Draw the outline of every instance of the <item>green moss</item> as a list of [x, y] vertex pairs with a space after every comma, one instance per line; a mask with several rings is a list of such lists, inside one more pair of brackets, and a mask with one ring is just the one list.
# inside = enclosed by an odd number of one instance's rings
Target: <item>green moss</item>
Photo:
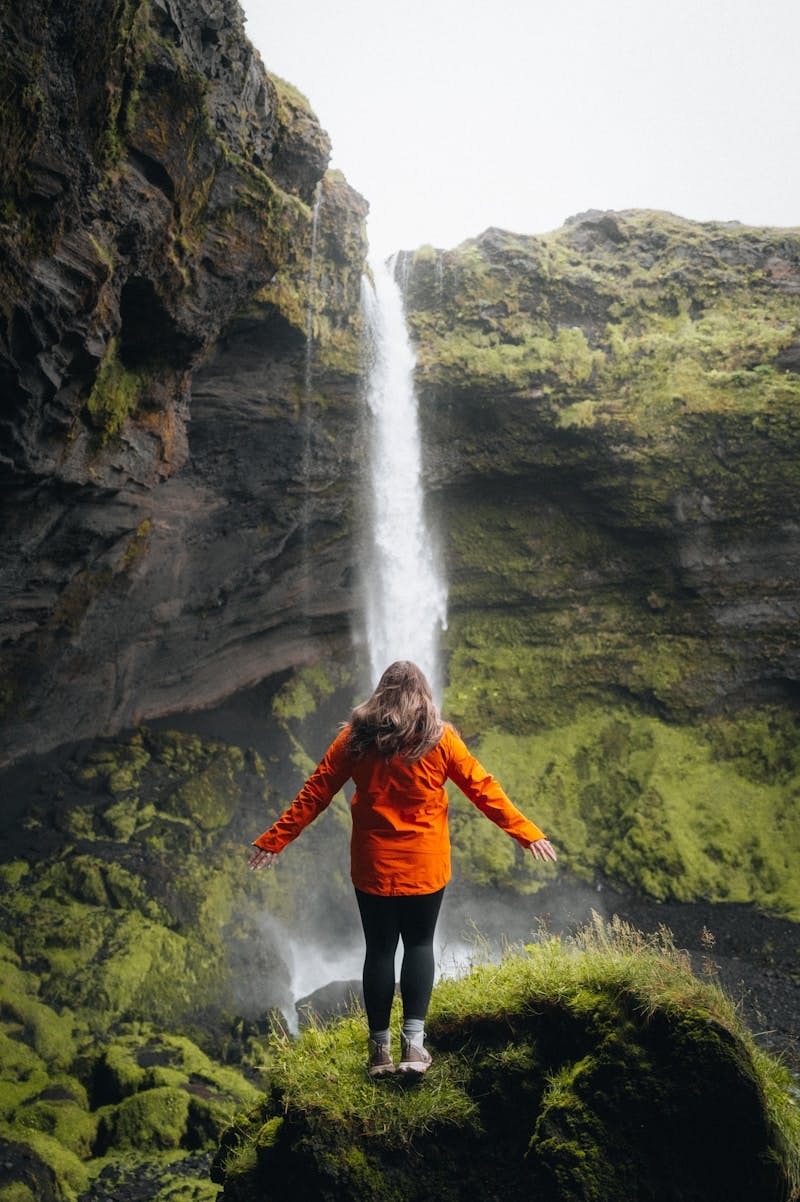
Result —
[[[528, 812], [558, 845], [564, 869], [590, 878], [596, 873], [622, 886], [632, 886], [658, 899], [752, 902], [764, 910], [800, 919], [800, 894], [792, 867], [800, 851], [800, 826], [795, 799], [800, 795], [800, 776], [795, 761], [778, 759], [770, 783], [742, 773], [743, 750], [753, 730], [763, 730], [769, 720], [763, 712], [715, 721], [708, 732], [702, 727], [675, 727], [628, 710], [585, 707], [573, 722], [529, 736], [487, 731], [475, 747], [483, 763], [494, 772], [523, 811]], [[494, 861], [495, 880], [529, 889], [542, 875]], [[465, 852], [460, 871], [472, 873], [471, 851], [479, 818], [456, 818], [455, 828]], [[785, 716], [776, 711], [774, 721], [784, 755], [789, 741]], [[736, 749], [732, 760], [720, 756], [719, 730]], [[768, 743], [758, 749], [757, 764], [770, 754]], [[469, 833], [460, 834], [469, 820]]]
[[[24, 1129], [24, 1141], [42, 1161], [52, 1169], [66, 1202], [74, 1202], [75, 1198], [85, 1192], [89, 1184], [89, 1175], [85, 1165], [78, 1156], [53, 1137], [43, 1132]], [[0, 1136], [12, 1140], [19, 1140], [20, 1130], [0, 1124]]]
[[[240, 750], [174, 733], [139, 732], [117, 742], [104, 741], [68, 773], [67, 797], [58, 801], [55, 828], [65, 834], [62, 848], [36, 864], [7, 870], [11, 884], [19, 877], [24, 887], [0, 890], [1, 922], [17, 963], [8, 965], [8, 977], [19, 972], [18, 991], [26, 994], [25, 982], [35, 964], [38, 999], [29, 998], [28, 1010], [44, 1005], [40, 1020], [54, 1021], [48, 1006], [89, 1017], [97, 1036], [105, 1036], [121, 1019], [155, 1019], [164, 1022], [194, 1021], [199, 1013], [215, 1015], [236, 1011], [241, 983], [231, 976], [229, 962], [259, 937], [252, 919], [241, 916], [293, 905], [290, 895], [280, 899], [275, 876], [256, 878], [243, 873], [247, 840], [278, 813], [275, 805], [258, 810], [266, 789], [264, 765]], [[223, 834], [233, 814], [238, 814], [236, 829]], [[307, 859], [319, 853], [312, 838]], [[182, 866], [176, 875], [168, 865]]]
[[97, 430], [101, 446], [119, 433], [128, 418], [133, 414], [140, 403], [147, 386], [148, 378], [145, 373], [131, 370], [124, 366], [119, 356], [119, 340], [112, 337], [107, 347], [85, 407], [89, 422]]
[[115, 1148], [166, 1149], [180, 1147], [186, 1137], [188, 1128], [190, 1100], [188, 1093], [183, 1090], [163, 1085], [125, 1098], [109, 1112], [103, 1114], [100, 1119], [99, 1136], [104, 1145], [113, 1144]]
[[72, 1100], [49, 1100], [38, 1099], [20, 1107], [15, 1114], [15, 1127], [22, 1137], [26, 1131], [39, 1131], [51, 1137], [82, 1160], [88, 1159], [92, 1153], [98, 1129], [98, 1118]]
[[169, 1181], [154, 1195], [153, 1202], [217, 1202], [219, 1195], [217, 1188], [212, 1183], [205, 1179], [190, 1176], [184, 1172], [177, 1175], [173, 1181]]
[[[296, 198], [287, 213], [299, 244], [300, 256], [275, 272], [269, 283], [254, 296], [251, 306], [256, 314], [273, 308], [305, 338], [311, 336], [312, 388], [315, 374], [331, 372], [351, 376], [361, 374], [361, 324], [359, 303], [361, 280], [366, 261], [365, 209], [362, 201], [338, 172], [328, 171], [319, 184], [316, 211], [316, 240], [314, 211]], [[299, 383], [298, 403], [308, 403], [307, 380]], [[314, 402], [321, 405], [328, 403], [324, 390], [313, 394]]]
[[[796, 493], [798, 474], [790, 446], [796, 445], [800, 376], [782, 367], [780, 354], [797, 341], [798, 325], [794, 299], [775, 284], [765, 266], [771, 257], [796, 256], [798, 234], [695, 224], [662, 214], [624, 213], [607, 216], [618, 232], [609, 239], [578, 223], [538, 239], [494, 231], [443, 255], [420, 251], [406, 262], [408, 316], [418, 341], [418, 383], [427, 401], [446, 396], [459, 424], [436, 434], [478, 474], [533, 477], [547, 467], [590, 473], [584, 484], [618, 506], [627, 527], [666, 528], [673, 524], [675, 496], [683, 489], [701, 489], [715, 509], [752, 523], [765, 504], [781, 516], [787, 488]], [[488, 404], [492, 422], [476, 417]]]
[[271, 72], [268, 77], [274, 88], [277, 102], [278, 114], [278, 121], [285, 128], [290, 128], [298, 113], [307, 117], [314, 118], [314, 114], [308, 99], [294, 84]]
[[37, 1057], [52, 1069], [64, 1068], [70, 1064], [75, 1054], [75, 1045], [73, 1036], [74, 1024], [73, 1016], [67, 1012], [61, 1015], [57, 1014], [48, 1006], [4, 983], [0, 990], [0, 1012], [5, 1023], [17, 1028], [20, 1036], [30, 1045]]
[[85, 616], [93, 604], [107, 593], [113, 581], [113, 570], [109, 567], [104, 566], [93, 570], [83, 570], [78, 572], [61, 591], [58, 601], [49, 618], [48, 624], [51, 629], [60, 633], [73, 634], [78, 631]]
[[4, 1022], [0, 1026], [0, 1054], [2, 1058], [2, 1079], [0, 1083], [0, 1118], [10, 1118], [20, 1104], [36, 1096], [46, 1087], [49, 1081], [49, 1072], [47, 1064], [20, 1037], [24, 1034], [21, 1025]]
[[98, 1060], [95, 1072], [102, 1081], [104, 1092], [119, 1100], [145, 1090], [166, 1086], [187, 1086], [191, 1083], [227, 1103], [232, 1098], [241, 1103], [252, 1101], [257, 1095], [255, 1087], [236, 1069], [215, 1062], [187, 1037], [160, 1031], [149, 1024], [138, 1024], [119, 1033]]
[[0, 1202], [37, 1202], [36, 1196], [27, 1185], [21, 1182], [13, 1182], [0, 1186]]
[[99, 968], [98, 978], [92, 989], [92, 995], [107, 1014], [133, 1015], [141, 1012], [144, 999], [151, 999], [153, 1017], [165, 1021], [174, 1020], [179, 1014], [189, 1012], [207, 999], [209, 986], [201, 981], [201, 973], [189, 966], [193, 949], [190, 942], [178, 934], [133, 912], [124, 915], [109, 934], [104, 944], [107, 958]]
[[324, 663], [314, 667], [303, 668], [293, 674], [289, 681], [276, 693], [272, 703], [272, 714], [284, 723], [293, 720], [301, 721], [314, 713], [325, 698], [330, 696], [341, 683], [338, 677], [334, 677]]
[[[2, 886], [11, 889], [17, 888], [28, 874], [30, 870], [29, 864], [23, 860], [17, 860], [0, 865], [0, 882]], [[11, 953], [4, 954], [0, 951], [0, 959], [4, 959], [11, 955]]]
[[364, 1020], [352, 1017], [304, 1034], [296, 1041], [273, 1040], [270, 1096], [238, 1117], [223, 1139], [213, 1175], [235, 1199], [257, 1196], [266, 1188], [279, 1191], [290, 1181], [310, 1199], [334, 1196], [345, 1202], [369, 1196], [379, 1199], [481, 1196], [491, 1181], [492, 1197], [558, 1199], [644, 1197], [665, 1188], [712, 1196], [715, 1189], [742, 1202], [760, 1192], [789, 1199], [799, 1179], [800, 1120], [789, 1105], [790, 1076], [771, 1059], [766, 1071], [731, 1002], [713, 982], [697, 980], [665, 934], [647, 939], [619, 922], [607, 927], [598, 921], [571, 943], [550, 939], [436, 986], [427, 1027], [436, 1056], [421, 1088], [409, 1090], [388, 1079], [376, 1084], [364, 1074]]
[[146, 555], [149, 544], [152, 527], [152, 519], [148, 517], [142, 520], [130, 539], [122, 557], [122, 566], [124, 570], [129, 570]]
[[235, 787], [236, 775], [244, 767], [244, 757], [238, 749], [228, 747], [203, 771], [194, 775], [180, 786], [167, 802], [168, 809], [187, 814], [203, 831], [212, 831], [226, 825], [235, 814], [239, 798]]
[[615, 1196], [624, 1197], [630, 1186], [631, 1167], [624, 1152], [618, 1146], [615, 1157], [609, 1157], [607, 1153], [611, 1134], [574, 1091], [575, 1080], [590, 1064], [587, 1060], [565, 1067], [551, 1078], [542, 1101], [542, 1106], [530, 1144], [530, 1154], [544, 1160], [560, 1197], [566, 1200], [583, 1199], [587, 1202], [602, 1202]]

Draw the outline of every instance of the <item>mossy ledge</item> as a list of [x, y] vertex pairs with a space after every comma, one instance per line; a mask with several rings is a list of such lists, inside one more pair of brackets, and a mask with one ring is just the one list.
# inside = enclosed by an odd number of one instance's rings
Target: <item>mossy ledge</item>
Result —
[[236, 1118], [224, 1137], [211, 1174], [224, 1185], [223, 1202], [267, 1202], [293, 1195], [308, 1200], [420, 1202], [432, 1198], [556, 1202], [611, 1202], [642, 1197], [661, 1202], [721, 1198], [728, 1202], [796, 1199], [800, 1188], [800, 1117], [789, 1073], [757, 1047], [713, 977], [697, 978], [665, 933], [647, 939], [618, 920], [607, 926], [598, 921], [570, 942], [547, 938], [437, 986], [427, 1028], [436, 1059], [424, 1080], [409, 1090], [398, 1077], [371, 1082], [364, 1072], [364, 1021], [357, 1015], [305, 1032], [296, 1043], [278, 1035], [271, 1042], [271, 1092]]

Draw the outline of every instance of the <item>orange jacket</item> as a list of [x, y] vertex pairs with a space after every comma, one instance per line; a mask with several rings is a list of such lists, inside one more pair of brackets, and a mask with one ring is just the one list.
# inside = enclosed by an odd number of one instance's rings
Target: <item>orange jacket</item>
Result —
[[407, 763], [398, 757], [387, 759], [373, 752], [356, 759], [349, 752], [350, 727], [344, 727], [290, 807], [254, 844], [277, 854], [326, 808], [348, 779], [353, 779], [357, 787], [352, 800], [351, 877], [355, 887], [364, 892], [385, 895], [425, 894], [438, 891], [450, 880], [450, 845], [447, 819], [448, 799], [444, 784], [449, 777], [484, 814], [525, 847], [546, 836], [513, 805], [495, 779], [477, 762], [453, 728], [447, 725], [439, 743], [415, 763]]

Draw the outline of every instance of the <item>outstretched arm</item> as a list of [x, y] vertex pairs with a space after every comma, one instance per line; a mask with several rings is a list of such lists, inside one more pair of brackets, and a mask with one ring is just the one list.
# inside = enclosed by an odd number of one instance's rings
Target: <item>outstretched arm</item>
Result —
[[351, 774], [351, 763], [348, 750], [350, 733], [344, 729], [329, 748], [322, 760], [292, 803], [275, 823], [252, 842], [257, 849], [248, 860], [248, 868], [252, 870], [270, 866], [274, 861], [275, 856], [327, 807], [334, 796], [342, 787]]
[[530, 848], [534, 858], [550, 861], [556, 861], [556, 853], [541, 829], [514, 806], [494, 777], [472, 755], [455, 731], [449, 728], [448, 751], [448, 775], [474, 804], [492, 821], [503, 829], [525, 848]]

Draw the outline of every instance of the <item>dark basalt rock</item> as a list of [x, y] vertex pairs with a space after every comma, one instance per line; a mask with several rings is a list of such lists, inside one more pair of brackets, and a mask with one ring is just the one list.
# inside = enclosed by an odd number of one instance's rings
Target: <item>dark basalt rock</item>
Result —
[[[3, 39], [11, 54], [3, 69], [15, 96], [2, 141], [0, 369], [0, 479], [2, 483], [0, 711], [5, 727], [1, 760], [175, 710], [197, 708], [316, 654], [317, 641], [346, 635], [350, 602], [340, 585], [351, 561], [349, 499], [343, 487], [354, 451], [359, 343], [358, 313], [366, 205], [336, 173], [325, 175], [330, 145], [302, 95], [267, 74], [243, 30], [243, 12], [234, 0], [157, 0], [149, 8], [131, 3], [94, 13], [91, 4], [12, 5], [3, 18]], [[331, 549], [315, 556], [313, 585], [306, 562], [318, 542]], [[312, 249], [312, 210], [317, 205], [317, 240]], [[315, 341], [311, 359], [305, 347], [309, 328]]]
[[9, 1190], [11, 1197], [16, 1189], [17, 1196], [33, 1198], [38, 1202], [56, 1202], [60, 1195], [56, 1182], [56, 1176], [51, 1167], [38, 1157], [30, 1146], [12, 1141], [5, 1141], [0, 1152], [0, 1191]]

